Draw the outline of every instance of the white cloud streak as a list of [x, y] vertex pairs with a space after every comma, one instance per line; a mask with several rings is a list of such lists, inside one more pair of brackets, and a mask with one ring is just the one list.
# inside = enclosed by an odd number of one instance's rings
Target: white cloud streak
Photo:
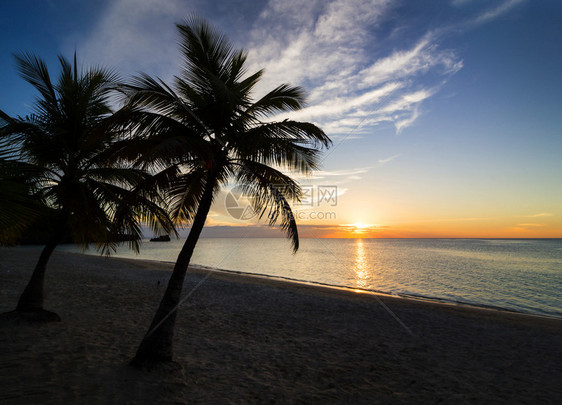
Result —
[[[359, 180], [374, 167], [361, 167], [357, 168], [336, 170], [316, 170], [312, 176], [306, 176], [300, 173], [290, 173], [291, 176], [303, 184], [318, 185], [321, 183], [325, 185], [331, 185], [338, 186], [352, 181]], [[378, 164], [377, 167], [381, 165], [382, 164]]]
[[539, 213], [535, 214], [525, 216], [522, 217], [526, 218], [532, 218], [549, 217], [554, 216], [554, 214], [550, 213]]
[[[118, 68], [120, 72], [127, 75], [145, 72], [169, 80], [177, 71], [177, 67], [180, 57], [177, 47], [177, 35], [174, 23], [178, 22], [184, 15], [186, 3], [181, 0], [168, 0], [164, 2], [157, 0], [115, 0], [108, 3], [107, 8], [88, 36], [81, 41], [79, 48], [85, 60], [95, 60], [110, 68]], [[74, 43], [67, 46], [74, 47]]]
[[395, 154], [397, 155], [394, 155], [384, 159], [380, 159], [377, 161], [378, 165], [377, 167], [379, 167], [391, 162], [400, 156], [400, 154]]
[[520, 4], [525, 0], [508, 0], [496, 7], [481, 14], [473, 20], [473, 24], [479, 24], [486, 23], [497, 18], [506, 13], [519, 4]]
[[[260, 90], [269, 89], [283, 82], [300, 84], [311, 90], [309, 107], [296, 113], [283, 114], [283, 118], [310, 120], [320, 125], [329, 135], [343, 135], [353, 133], [367, 133], [371, 127], [385, 123], [394, 124], [397, 134], [412, 125], [421, 114], [420, 103], [435, 94], [446, 78], [462, 69], [462, 60], [451, 50], [441, 50], [432, 33], [427, 33], [417, 40], [378, 58], [373, 59], [372, 48], [377, 42], [372, 29], [384, 21], [391, 2], [384, 0], [350, 0], [322, 3], [313, 1], [299, 8], [292, 2], [272, 1], [260, 17], [259, 25], [253, 32], [252, 38], [256, 38], [249, 47], [252, 68], [265, 67], [264, 86]], [[428, 81], [429, 72], [436, 77]]]
[[[288, 118], [310, 120], [318, 124], [331, 136], [352, 139], [368, 134], [371, 128], [382, 124], [393, 125], [398, 134], [411, 127], [425, 111], [423, 103], [436, 94], [449, 77], [463, 68], [463, 61], [454, 50], [442, 49], [438, 42], [444, 32], [427, 31], [391, 47], [385, 47], [385, 37], [377, 37], [381, 25], [388, 22], [397, 3], [387, 0], [270, 0], [250, 27], [240, 27], [242, 32], [232, 33], [237, 38], [246, 38], [242, 45], [249, 53], [249, 72], [266, 67], [266, 73], [255, 96], [282, 83], [300, 84], [310, 91], [309, 106], [301, 111], [282, 116]], [[178, 71], [181, 58], [177, 48], [177, 35], [174, 25], [189, 12], [197, 11], [203, 3], [196, 0], [115, 0], [110, 3], [93, 29], [78, 47], [86, 60], [96, 60], [127, 75], [143, 71], [169, 81]], [[473, 25], [488, 22], [507, 12], [523, 0], [506, 0], [498, 6], [482, 13], [472, 20]], [[453, 5], [462, 6], [465, 2], [457, 0]]]
[[371, 167], [363, 167], [365, 168], [348, 169], [342, 170], [326, 171], [320, 170], [315, 172], [317, 177], [317, 178], [334, 177], [344, 177], [367, 173]]

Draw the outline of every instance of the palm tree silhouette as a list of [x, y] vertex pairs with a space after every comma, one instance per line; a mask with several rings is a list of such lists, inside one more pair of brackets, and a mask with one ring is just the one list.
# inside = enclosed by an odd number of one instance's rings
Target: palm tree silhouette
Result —
[[297, 226], [288, 201], [300, 199], [301, 189], [293, 179], [280, 171], [284, 169], [306, 174], [317, 168], [320, 148], [329, 146], [331, 141], [320, 128], [310, 123], [289, 120], [277, 121], [265, 121], [268, 115], [302, 108], [304, 101], [303, 90], [284, 84], [279, 86], [256, 101], [251, 100], [252, 91], [262, 76], [263, 70], [246, 76], [245, 68], [246, 54], [241, 50], [234, 49], [225, 36], [211, 27], [203, 20], [193, 17], [177, 25], [181, 40], [180, 44], [185, 66], [175, 80], [173, 88], [144, 74], [137, 77], [123, 87], [130, 116], [130, 128], [139, 138], [143, 155], [138, 154], [139, 162], [165, 169], [161, 172], [168, 182], [172, 217], [178, 221], [191, 223], [190, 232], [179, 254], [166, 290], [152, 322], [131, 363], [138, 366], [172, 360], [174, 326], [185, 275], [195, 247], [217, 192], [233, 179], [251, 200], [254, 209], [272, 225], [279, 223], [291, 241], [295, 252], [299, 246]]
[[[43, 212], [43, 206], [39, 200], [33, 198], [30, 193], [29, 176], [33, 170], [31, 166], [23, 162], [18, 161], [17, 157], [18, 153], [18, 146], [13, 144], [9, 138], [0, 137], [0, 244], [12, 244]], [[6, 123], [2, 118], [0, 110], [0, 130]]]
[[[130, 236], [130, 246], [137, 250], [142, 236], [139, 220], [144, 219], [153, 227], [161, 226], [170, 231], [175, 229], [166, 212], [159, 205], [156, 190], [145, 191], [142, 186], [150, 182], [150, 176], [142, 170], [130, 167], [117, 153], [129, 141], [112, 122], [108, 99], [117, 79], [116, 75], [102, 68], [92, 68], [78, 73], [76, 54], [72, 65], [63, 56], [59, 57], [61, 71], [57, 81], [53, 85], [45, 62], [32, 54], [22, 54], [15, 57], [20, 75], [38, 91], [40, 96], [36, 101], [33, 115], [13, 118], [0, 110], [0, 139], [13, 149], [4, 149], [5, 168], [2, 180], [3, 186], [20, 185], [46, 208], [54, 229], [40, 256], [30, 279], [18, 302], [16, 310], [8, 315], [37, 320], [59, 320], [58, 315], [43, 309], [43, 295], [46, 266], [52, 253], [65, 235], [70, 235], [75, 242], [86, 246], [95, 242], [98, 248], [107, 253], [117, 245], [113, 236], [124, 233]], [[16, 164], [26, 168], [23, 178], [13, 175]], [[21, 212], [21, 204], [7, 203]]]

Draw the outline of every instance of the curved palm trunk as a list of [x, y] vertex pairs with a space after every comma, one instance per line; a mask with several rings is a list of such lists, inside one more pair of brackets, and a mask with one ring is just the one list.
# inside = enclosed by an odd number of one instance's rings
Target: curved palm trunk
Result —
[[173, 353], [173, 340], [176, 317], [186, 273], [194, 250], [204, 225], [213, 200], [213, 192], [216, 180], [216, 176], [210, 175], [206, 185], [189, 234], [179, 254], [162, 300], [149, 328], [130, 364], [134, 366], [141, 366], [172, 361]]
[[38, 261], [30, 279], [19, 299], [16, 311], [39, 311], [43, 310], [44, 294], [44, 281], [47, 263], [51, 255], [61, 239], [60, 235], [55, 235], [46, 245], [42, 251]]
[[61, 321], [60, 317], [54, 313], [43, 309], [44, 297], [44, 283], [47, 264], [53, 252], [64, 236], [66, 221], [64, 216], [58, 221], [53, 234], [42, 251], [34, 270], [28, 283], [20, 297], [15, 311], [4, 314], [6, 317], [18, 319], [23, 318], [30, 321]]

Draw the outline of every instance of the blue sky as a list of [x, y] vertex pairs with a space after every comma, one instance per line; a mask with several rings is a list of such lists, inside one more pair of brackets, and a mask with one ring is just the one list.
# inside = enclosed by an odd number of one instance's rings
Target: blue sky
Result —
[[[284, 82], [304, 86], [310, 97], [306, 110], [281, 116], [316, 122], [334, 139], [334, 147], [326, 154], [323, 169], [312, 178], [301, 180], [315, 190], [322, 185], [337, 186], [337, 205], [315, 203], [314, 207], [295, 207], [302, 212], [301, 227], [308, 236], [345, 236], [341, 229], [354, 229], [357, 236], [562, 237], [562, 91], [562, 1], [499, 0], [387, 1], [383, 0], [309, 1], [273, 0], [267, 1], [109, 0], [92, 2], [87, 0], [1, 1], [0, 22], [4, 30], [0, 44], [0, 108], [11, 115], [27, 115], [35, 95], [30, 87], [17, 76], [11, 53], [28, 50], [45, 58], [54, 72], [59, 52], [70, 58], [75, 48], [83, 65], [101, 64], [117, 70], [124, 77], [143, 71], [170, 81], [181, 65], [174, 23], [195, 12], [223, 30], [236, 45], [248, 51], [249, 70], [267, 69], [256, 95]], [[249, 225], [232, 218], [219, 202], [213, 208], [209, 225]]]

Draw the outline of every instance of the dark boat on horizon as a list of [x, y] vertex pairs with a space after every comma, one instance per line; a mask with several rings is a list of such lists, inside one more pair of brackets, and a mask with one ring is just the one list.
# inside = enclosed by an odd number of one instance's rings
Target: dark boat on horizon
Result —
[[151, 242], [168, 242], [171, 240], [169, 235], [163, 235], [153, 238], [150, 239]]

